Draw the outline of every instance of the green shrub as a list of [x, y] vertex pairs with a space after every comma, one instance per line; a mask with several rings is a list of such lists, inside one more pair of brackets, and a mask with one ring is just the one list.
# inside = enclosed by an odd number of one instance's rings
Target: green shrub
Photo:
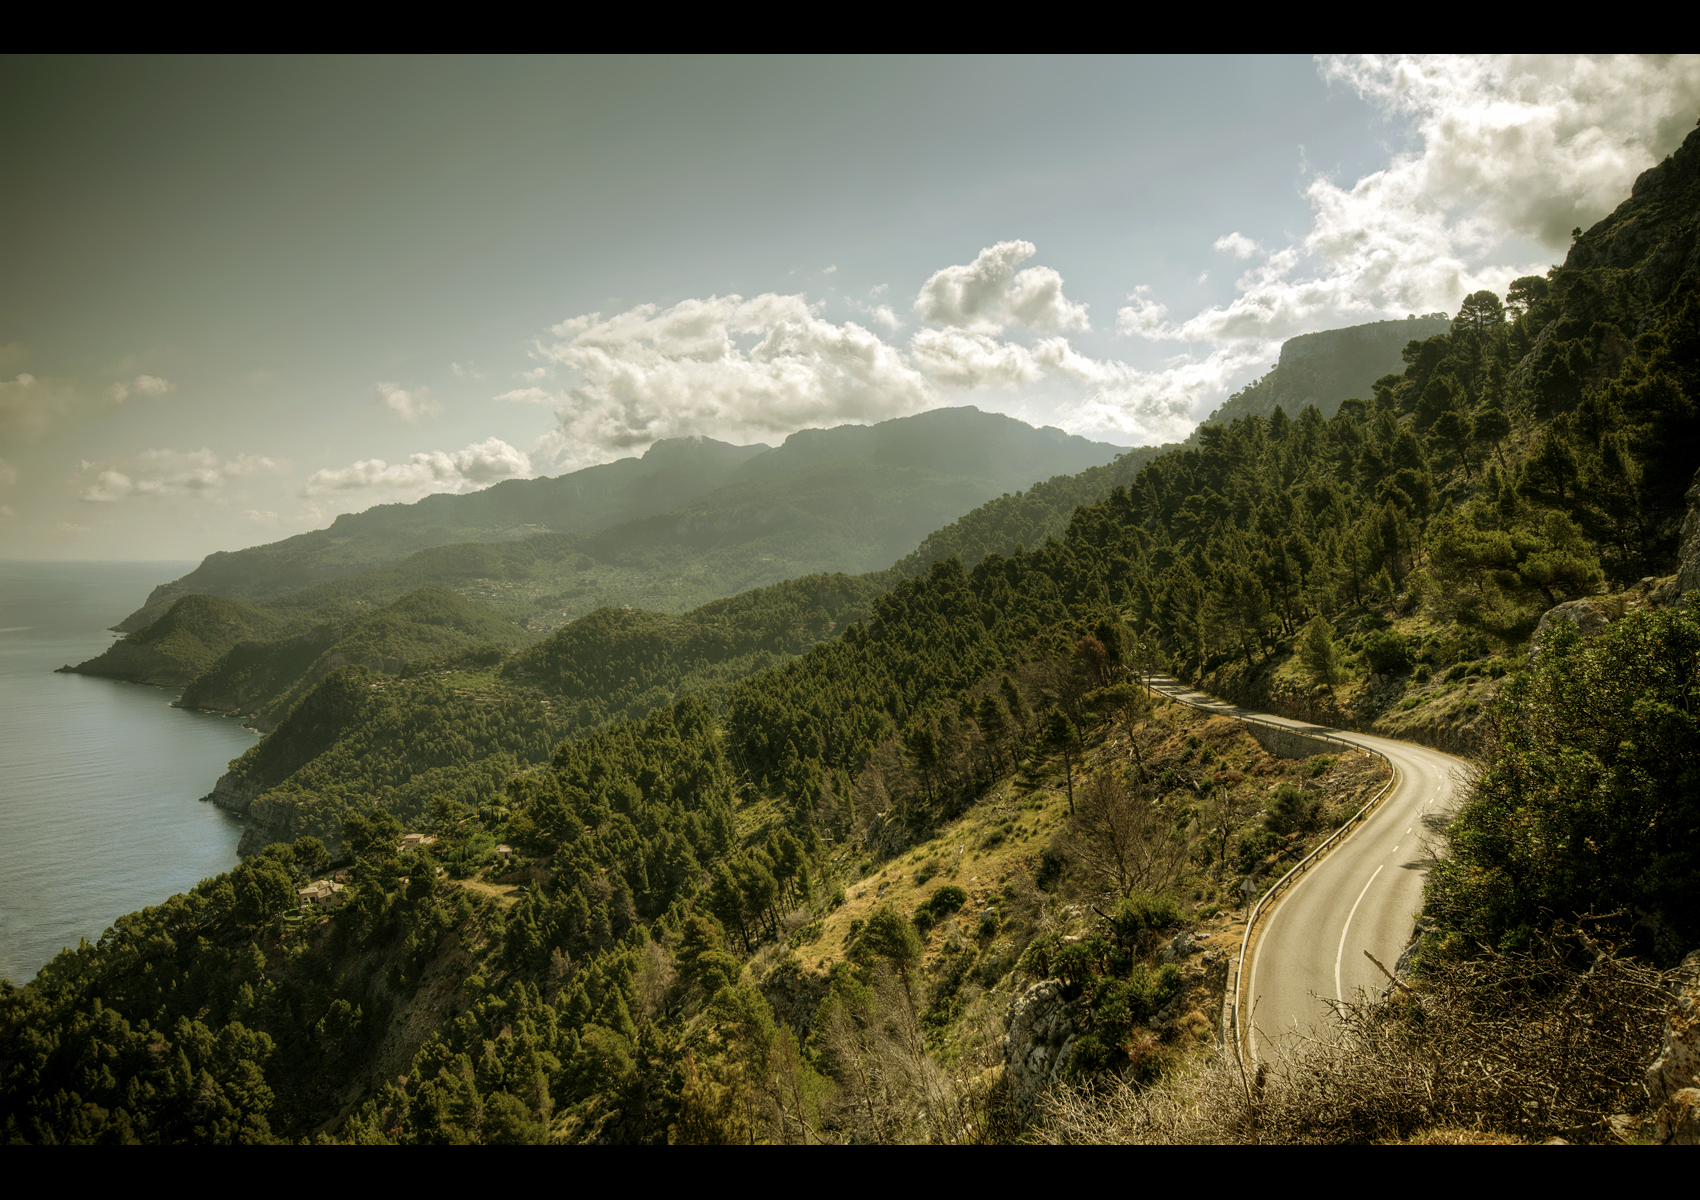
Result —
[[1034, 878], [1035, 885], [1042, 891], [1051, 891], [1059, 881], [1067, 865], [1066, 857], [1050, 847], [1041, 852], [1040, 867]]
[[1237, 865], [1241, 874], [1255, 874], [1261, 870], [1264, 859], [1281, 847], [1282, 840], [1280, 835], [1268, 829], [1249, 831], [1240, 835], [1237, 847]]
[[968, 893], [958, 885], [945, 885], [935, 890], [927, 904], [936, 919], [941, 919], [960, 910], [967, 903]]
[[1314, 827], [1321, 809], [1321, 798], [1313, 793], [1307, 793], [1291, 784], [1281, 784], [1268, 804], [1264, 826], [1273, 833], [1284, 835]]
[[1408, 639], [1394, 632], [1384, 630], [1369, 635], [1364, 642], [1364, 655], [1372, 671], [1377, 674], [1401, 674], [1411, 670], [1414, 660]]
[[1179, 925], [1184, 918], [1178, 903], [1173, 897], [1135, 891], [1120, 901], [1111, 915], [1109, 924], [1119, 940], [1128, 945], [1138, 945], [1147, 935]]

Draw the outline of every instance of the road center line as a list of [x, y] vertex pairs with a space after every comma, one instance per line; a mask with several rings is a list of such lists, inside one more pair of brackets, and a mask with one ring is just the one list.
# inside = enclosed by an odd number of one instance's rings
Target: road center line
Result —
[[1343, 999], [1343, 990], [1341, 980], [1341, 971], [1343, 955], [1349, 929], [1356, 912], [1364, 897], [1385, 865], [1384, 863], [1376, 869], [1360, 894], [1349, 913], [1343, 928], [1335, 964], [1334, 976], [1336, 997]]

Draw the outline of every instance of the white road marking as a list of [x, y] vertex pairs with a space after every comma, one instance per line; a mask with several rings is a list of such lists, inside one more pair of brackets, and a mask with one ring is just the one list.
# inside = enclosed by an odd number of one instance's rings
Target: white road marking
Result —
[[1335, 964], [1334, 976], [1336, 998], [1343, 998], [1343, 990], [1341, 980], [1341, 969], [1344, 950], [1350, 925], [1361, 902], [1385, 865], [1381, 864], [1372, 875], [1352, 907], [1343, 928]]

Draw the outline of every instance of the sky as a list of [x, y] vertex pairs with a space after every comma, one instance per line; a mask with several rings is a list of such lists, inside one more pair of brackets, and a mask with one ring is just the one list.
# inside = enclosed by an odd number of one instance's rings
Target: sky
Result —
[[1571, 238], [1626, 198], [1635, 176], [1673, 151], [1700, 118], [1700, 56], [1395, 58], [6, 58], [0, 68], [9, 169], [0, 205], [0, 558], [186, 559], [322, 528], [340, 513], [630, 457], [666, 436], [777, 444], [796, 429], [875, 421], [965, 403], [1124, 446], [1172, 441], [1275, 362], [1282, 340], [1304, 332], [1456, 308], [1464, 296], [1561, 263]]

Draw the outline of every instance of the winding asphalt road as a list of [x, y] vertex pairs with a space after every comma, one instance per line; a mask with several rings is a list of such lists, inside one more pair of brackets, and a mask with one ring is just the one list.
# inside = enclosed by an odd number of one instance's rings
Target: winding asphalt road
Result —
[[1410, 939], [1421, 903], [1424, 878], [1470, 769], [1462, 759], [1426, 747], [1372, 735], [1330, 729], [1232, 706], [1162, 676], [1151, 680], [1154, 689], [1198, 708], [1329, 737], [1384, 754], [1397, 771], [1393, 789], [1371, 816], [1287, 889], [1261, 921], [1242, 971], [1240, 1027], [1249, 1031], [1247, 1046], [1252, 1058], [1268, 1058], [1305, 1037], [1325, 1034], [1328, 1027], [1327, 997], [1356, 998], [1360, 992], [1378, 993], [1388, 980], [1364, 955], [1366, 949], [1391, 970]]

